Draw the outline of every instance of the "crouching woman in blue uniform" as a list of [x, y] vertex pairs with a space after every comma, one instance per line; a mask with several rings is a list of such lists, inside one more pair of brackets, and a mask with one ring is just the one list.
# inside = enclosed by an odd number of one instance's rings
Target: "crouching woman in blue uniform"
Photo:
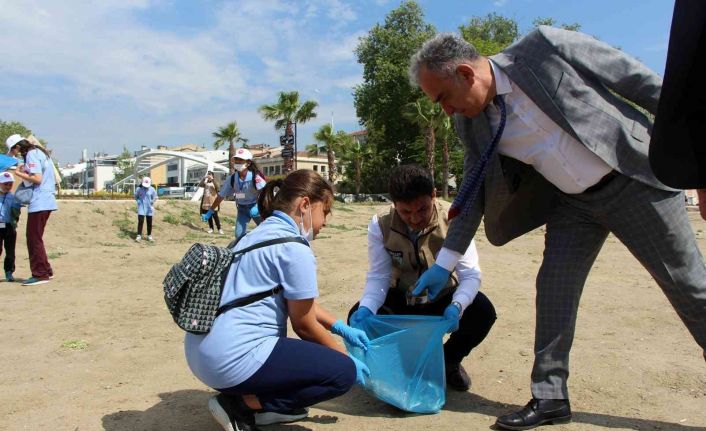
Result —
[[[220, 305], [280, 286], [282, 291], [250, 304], [230, 309], [217, 317], [207, 335], [186, 334], [185, 349], [188, 364], [195, 376], [204, 383], [221, 392], [209, 400], [209, 410], [226, 431], [244, 431], [257, 430], [257, 426], [298, 420], [307, 416], [309, 406], [345, 394], [355, 382], [362, 383], [369, 371], [366, 366], [346, 354], [345, 348], [332, 337], [333, 333], [360, 347], [367, 348], [368, 340], [363, 332], [348, 326], [323, 309], [315, 300], [318, 295], [315, 257], [308, 243], [314, 239], [325, 224], [333, 202], [333, 189], [316, 173], [309, 170], [298, 170], [281, 179], [268, 183], [259, 196], [258, 207], [265, 221], [235, 245], [236, 251], [271, 239], [300, 236], [306, 240], [301, 242], [288, 242], [255, 249], [241, 255], [231, 265], [223, 291]], [[301, 339], [287, 338], [287, 318]]]

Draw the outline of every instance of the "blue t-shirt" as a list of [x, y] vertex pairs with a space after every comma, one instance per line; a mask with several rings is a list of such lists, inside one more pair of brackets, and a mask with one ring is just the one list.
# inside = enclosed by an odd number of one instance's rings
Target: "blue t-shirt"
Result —
[[14, 196], [11, 192], [5, 193], [0, 192], [0, 223], [4, 223], [9, 226], [13, 220], [12, 212], [12, 208], [18, 208], [21, 206], [19, 204], [15, 204]]
[[152, 207], [157, 199], [157, 194], [154, 188], [150, 186], [151, 187], [146, 188], [141, 186], [135, 189], [135, 198], [137, 202], [137, 207], [138, 215], [145, 216], [153, 216], [153, 211]]
[[[316, 298], [318, 294], [315, 257], [310, 248], [300, 243], [291, 242], [265, 247], [248, 252], [235, 260], [228, 273], [221, 300], [221, 305], [233, 300], [269, 290], [278, 285], [282, 285], [284, 291], [248, 305], [229, 310], [216, 318], [209, 334], [201, 335], [187, 333], [185, 337], [185, 351], [188, 364], [195, 376], [205, 384], [216, 389], [230, 388], [243, 382], [253, 375], [269, 357], [278, 339], [287, 335], [287, 324], [288, 314], [286, 300], [298, 300]], [[292, 218], [276, 210], [274, 214], [236, 244], [235, 251], [273, 238], [299, 236], [299, 231]]]
[[233, 187], [231, 187], [231, 180], [232, 176], [227, 178], [218, 195], [224, 199], [230, 196], [235, 197], [235, 201], [237, 205], [251, 205], [256, 203], [259, 195], [259, 190], [265, 187], [266, 183], [265, 179], [260, 175], [256, 175], [253, 180], [253, 172], [248, 170], [244, 179], [241, 179], [237, 172], [233, 174], [234, 176]]
[[53, 211], [58, 209], [57, 203], [55, 197], [55, 180], [53, 163], [44, 152], [38, 149], [34, 149], [29, 151], [25, 157], [25, 172], [32, 174], [42, 174], [42, 180], [40, 184], [33, 186], [33, 191], [31, 200], [28, 206], [28, 213], [32, 213], [42, 211]]

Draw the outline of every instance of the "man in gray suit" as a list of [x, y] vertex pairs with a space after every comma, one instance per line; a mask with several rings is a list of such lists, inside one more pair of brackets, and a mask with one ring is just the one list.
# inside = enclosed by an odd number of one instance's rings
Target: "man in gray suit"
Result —
[[544, 258], [536, 281], [535, 361], [531, 377], [532, 400], [521, 410], [497, 418], [497, 426], [514, 430], [529, 429], [543, 424], [568, 422], [571, 418], [568, 390], [569, 360], [581, 292], [590, 269], [609, 233], [619, 238], [655, 279], [699, 345], [706, 350], [706, 268], [685, 211], [683, 193], [663, 185], [651, 171], [647, 155], [652, 123], [626, 99], [652, 113], [656, 112], [662, 80], [640, 63], [624, 53], [581, 33], [541, 26], [499, 54], [485, 59], [471, 45], [455, 35], [441, 34], [426, 42], [410, 61], [410, 77], [430, 99], [441, 104], [446, 113], [454, 116], [456, 129], [465, 146], [464, 182], [451, 209], [456, 215], [434, 265], [420, 277], [414, 292], [427, 291], [432, 297], [445, 285], [448, 274], [475, 234], [483, 217], [487, 239], [497, 247], [546, 223]]

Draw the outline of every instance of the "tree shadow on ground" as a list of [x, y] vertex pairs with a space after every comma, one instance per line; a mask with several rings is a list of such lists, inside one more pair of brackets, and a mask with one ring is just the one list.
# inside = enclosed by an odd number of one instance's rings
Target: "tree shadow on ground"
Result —
[[[207, 409], [208, 398], [215, 393], [202, 390], [182, 390], [174, 392], [159, 394], [161, 401], [143, 411], [135, 410], [118, 411], [104, 416], [102, 422], [105, 431], [172, 431], [187, 430], [220, 431], [221, 427], [214, 421]], [[400, 410], [374, 398], [357, 387], [342, 397], [317, 404], [316, 409], [353, 416], [398, 419], [417, 416]], [[584, 429], [581, 425], [608, 428], [671, 431], [688, 431], [705, 430], [706, 428], [646, 419], [642, 419], [587, 412], [573, 412], [573, 423]], [[494, 417], [519, 409], [521, 406], [496, 402], [471, 393], [448, 392], [444, 410], [479, 414]], [[306, 424], [335, 424], [339, 420], [335, 414], [311, 416], [294, 424], [268, 426], [267, 431], [312, 431]]]

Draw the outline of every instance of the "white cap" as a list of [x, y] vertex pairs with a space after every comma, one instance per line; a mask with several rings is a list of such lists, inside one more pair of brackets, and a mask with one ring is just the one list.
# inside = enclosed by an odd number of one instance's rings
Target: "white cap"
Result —
[[253, 156], [251, 152], [247, 149], [243, 148], [239, 148], [235, 153], [234, 158], [239, 158], [245, 160], [252, 160]]
[[13, 183], [14, 181], [14, 176], [7, 172], [3, 172], [1, 173], [0, 174], [0, 184], [3, 183]]
[[26, 138], [23, 138], [21, 135], [17, 134], [13, 134], [7, 138], [6, 143], [8, 150], [10, 150], [21, 141], [26, 140]]
[[144, 177], [142, 180], [142, 181], [141, 185], [145, 187], [150, 187], [151, 183], [151, 179], [148, 177]]

